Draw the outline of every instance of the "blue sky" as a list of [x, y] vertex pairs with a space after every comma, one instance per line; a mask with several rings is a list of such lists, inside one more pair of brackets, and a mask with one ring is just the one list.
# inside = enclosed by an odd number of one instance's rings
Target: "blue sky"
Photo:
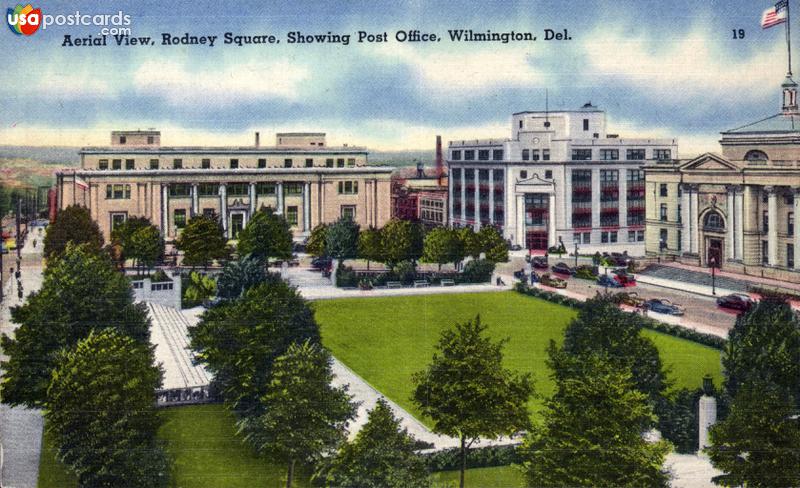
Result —
[[[49, 27], [29, 37], [15, 36], [4, 26], [0, 41], [6, 60], [0, 79], [0, 144], [69, 145], [106, 144], [111, 129], [161, 128], [163, 144], [250, 144], [256, 129], [270, 141], [277, 130], [327, 131], [330, 143], [358, 144], [381, 150], [433, 148], [436, 133], [446, 139], [509, 137], [511, 112], [544, 109], [545, 88], [549, 90], [551, 109], [575, 108], [588, 101], [608, 111], [609, 131], [625, 136], [678, 137], [682, 155], [717, 150], [718, 133], [779, 111], [779, 87], [787, 67], [783, 25], [762, 31], [758, 25], [762, 10], [772, 5], [771, 0], [681, 1], [616, 0], [604, 1], [387, 2], [371, 1], [313, 2], [300, 0], [292, 2], [33, 2], [46, 14], [112, 14], [120, 10], [131, 16], [133, 36], [153, 36], [158, 45], [142, 47], [60, 47], [64, 35], [97, 35], [99, 27]], [[533, 43], [398, 43], [391, 38], [398, 29], [417, 29], [446, 37], [448, 28], [484, 31], [531, 31], [541, 39]], [[321, 33], [389, 32], [390, 42], [382, 44], [287, 45], [285, 33], [298, 30], [308, 34]], [[215, 46], [161, 47], [161, 33], [221, 36]], [[246, 35], [275, 34], [281, 41], [279, 45], [234, 47], [220, 44], [224, 32]], [[544, 28], [569, 29], [571, 42], [541, 42]], [[793, 44], [800, 47], [800, 23], [794, 21]], [[732, 29], [745, 29], [745, 39], [733, 40]], [[792, 0], [796, 20], [800, 18], [800, 3]]]

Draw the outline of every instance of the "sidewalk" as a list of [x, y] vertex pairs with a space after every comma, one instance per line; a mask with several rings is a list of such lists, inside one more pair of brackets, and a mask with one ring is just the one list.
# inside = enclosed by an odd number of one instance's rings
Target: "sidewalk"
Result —
[[[717, 278], [726, 278], [741, 282], [746, 283], [784, 288], [800, 292], [800, 283], [795, 283], [768, 278], [764, 278], [756, 276], [739, 274], [730, 272], [723, 270], [717, 270], [716, 273]], [[697, 272], [707, 276], [710, 281], [710, 268], [695, 266], [674, 262], [661, 263], [660, 266]]]

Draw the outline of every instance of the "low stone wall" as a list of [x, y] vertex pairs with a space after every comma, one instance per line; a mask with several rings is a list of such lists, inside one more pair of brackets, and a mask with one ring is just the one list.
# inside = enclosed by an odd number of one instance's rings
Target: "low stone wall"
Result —
[[132, 285], [134, 293], [134, 301], [140, 301], [154, 303], [179, 309], [181, 308], [181, 298], [182, 294], [181, 285], [181, 279], [179, 275], [172, 277], [171, 281], [156, 282], [152, 282], [150, 278], [136, 279], [132, 279]]
[[209, 385], [202, 385], [193, 387], [158, 390], [156, 392], [156, 407], [166, 407], [187, 405], [208, 403], [212, 403], [218, 400], [216, 396], [212, 391]]

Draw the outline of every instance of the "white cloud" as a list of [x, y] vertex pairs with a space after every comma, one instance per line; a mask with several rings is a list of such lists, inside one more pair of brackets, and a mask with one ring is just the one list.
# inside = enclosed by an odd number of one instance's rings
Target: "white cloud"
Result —
[[134, 87], [142, 95], [157, 95], [163, 97], [169, 104], [198, 103], [218, 106], [244, 100], [259, 99], [281, 99], [296, 100], [300, 94], [300, 84], [309, 77], [309, 70], [304, 66], [285, 60], [266, 62], [250, 62], [203, 70], [188, 70], [185, 64], [163, 60], [150, 60], [142, 63], [136, 70], [133, 77]]

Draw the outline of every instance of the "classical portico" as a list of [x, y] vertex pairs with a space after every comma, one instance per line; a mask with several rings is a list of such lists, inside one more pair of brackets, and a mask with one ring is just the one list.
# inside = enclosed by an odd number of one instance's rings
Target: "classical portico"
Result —
[[544, 250], [557, 244], [556, 221], [556, 190], [554, 181], [540, 178], [538, 174], [534, 174], [531, 178], [516, 181], [514, 188], [514, 196], [516, 208], [516, 243], [528, 249]]

